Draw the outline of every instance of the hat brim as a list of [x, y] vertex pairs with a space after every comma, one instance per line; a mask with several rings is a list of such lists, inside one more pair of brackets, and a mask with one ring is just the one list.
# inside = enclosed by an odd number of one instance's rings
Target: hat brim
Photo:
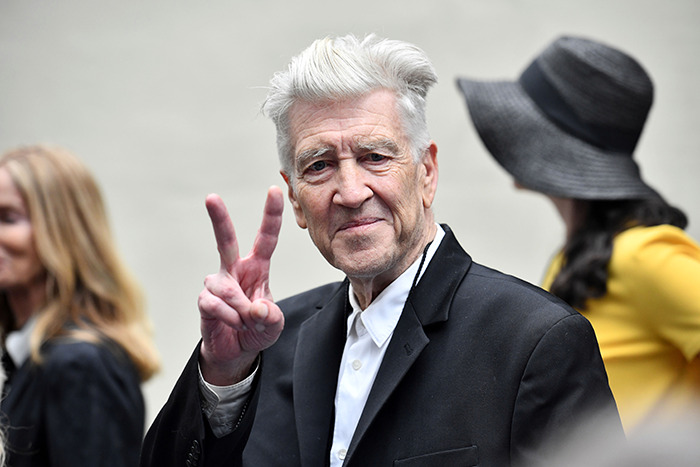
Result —
[[639, 167], [629, 154], [610, 152], [589, 144], [565, 132], [549, 120], [527, 95], [519, 83], [507, 81], [479, 81], [458, 77], [457, 84], [464, 97], [474, 125], [485, 146], [498, 163], [524, 187], [553, 196], [582, 199], [634, 199], [659, 197], [657, 193], [641, 179]]

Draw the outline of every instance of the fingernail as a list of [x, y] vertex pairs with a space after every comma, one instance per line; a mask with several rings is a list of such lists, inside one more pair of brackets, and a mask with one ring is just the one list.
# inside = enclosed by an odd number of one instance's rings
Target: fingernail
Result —
[[255, 327], [258, 332], [264, 332], [265, 330], [265, 325], [258, 323]]
[[264, 320], [268, 315], [269, 311], [267, 306], [263, 304], [262, 304], [259, 309], [259, 319]]

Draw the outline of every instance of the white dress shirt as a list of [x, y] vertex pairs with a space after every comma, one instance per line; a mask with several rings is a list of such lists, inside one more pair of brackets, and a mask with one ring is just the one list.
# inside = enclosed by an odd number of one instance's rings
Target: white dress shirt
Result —
[[438, 225], [436, 236], [426, 253], [424, 260], [421, 256], [405, 271], [379, 294], [364, 311], [360, 308], [351, 284], [349, 288], [349, 301], [353, 310], [347, 321], [347, 337], [340, 366], [335, 401], [335, 420], [330, 457], [330, 467], [338, 467], [342, 465], [354, 433], [380, 366], [413, 284], [422, 274], [444, 236], [444, 231]]
[[30, 337], [37, 324], [38, 314], [33, 314], [21, 329], [9, 332], [5, 341], [5, 346], [7, 353], [11, 358], [15, 366], [18, 370], [26, 362], [29, 357], [31, 352], [30, 347]]
[[[436, 234], [425, 255], [425, 259], [419, 258], [384, 290], [375, 299], [365, 310], [361, 310], [350, 285], [348, 298], [353, 310], [348, 319], [348, 333], [340, 366], [335, 402], [335, 419], [330, 457], [332, 467], [341, 466], [381, 363], [414, 281], [417, 283], [444, 237], [444, 230], [436, 223]], [[211, 385], [203, 379], [200, 372], [200, 388], [203, 398], [203, 410], [215, 435], [221, 437], [231, 432], [248, 395], [258, 367], [246, 380], [231, 386], [222, 387]]]
[[208, 420], [215, 436], [222, 437], [232, 432], [236, 428], [235, 424], [240, 417], [241, 412], [244, 407], [254, 379], [260, 359], [258, 357], [254, 364], [255, 370], [246, 378], [238, 383], [228, 386], [217, 386], [204, 381], [200, 367], [199, 372], [200, 392], [202, 396], [201, 401], [201, 408]]

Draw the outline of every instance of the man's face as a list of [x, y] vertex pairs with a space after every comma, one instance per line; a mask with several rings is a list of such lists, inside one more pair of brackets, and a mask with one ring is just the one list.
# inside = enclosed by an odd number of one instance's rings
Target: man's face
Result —
[[401, 125], [394, 93], [378, 89], [363, 97], [324, 105], [297, 102], [290, 110], [290, 118], [294, 160], [294, 173], [284, 177], [289, 187], [289, 195], [299, 227], [308, 228], [312, 240], [330, 264], [345, 272], [352, 279], [369, 279], [386, 286], [397, 277], [419, 256], [431, 233], [433, 221], [430, 209], [437, 185], [436, 145], [432, 144], [426, 150], [420, 163], [415, 163]]

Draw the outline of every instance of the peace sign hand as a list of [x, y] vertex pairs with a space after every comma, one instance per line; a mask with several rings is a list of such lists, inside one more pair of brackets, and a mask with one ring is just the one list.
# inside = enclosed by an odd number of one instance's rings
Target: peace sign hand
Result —
[[271, 187], [268, 192], [261, 226], [256, 236], [252, 250], [246, 257], [240, 259], [238, 243], [233, 225], [225, 205], [218, 195], [207, 195], [206, 205], [213, 227], [221, 262], [220, 272], [205, 277], [205, 289], [200, 293], [198, 301], [201, 319], [202, 342], [200, 352], [200, 367], [205, 380], [214, 385], [231, 385], [245, 378], [259, 353], [276, 342], [283, 328], [284, 318], [281, 310], [273, 301], [269, 288], [270, 258], [276, 246], [281, 226], [284, 201], [280, 187]]

